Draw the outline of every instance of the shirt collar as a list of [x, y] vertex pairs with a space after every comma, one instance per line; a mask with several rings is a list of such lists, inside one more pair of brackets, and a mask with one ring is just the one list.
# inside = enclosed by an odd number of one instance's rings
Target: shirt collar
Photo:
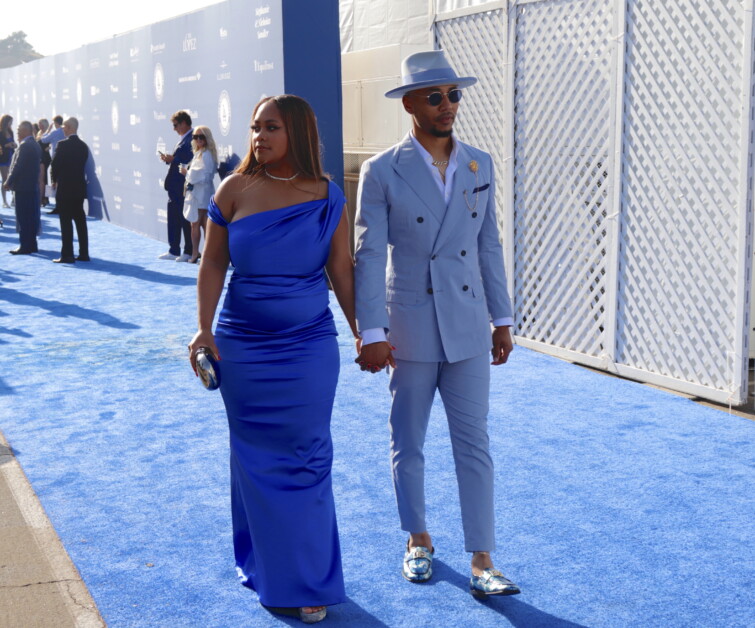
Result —
[[[412, 129], [410, 132], [410, 137], [415, 147], [426, 162], [427, 163], [432, 166], [434, 160], [432, 156], [420, 143], [415, 136]], [[449, 159], [448, 167], [456, 163], [458, 154], [458, 144], [453, 135], [451, 136], [452, 146], [452, 150]]]

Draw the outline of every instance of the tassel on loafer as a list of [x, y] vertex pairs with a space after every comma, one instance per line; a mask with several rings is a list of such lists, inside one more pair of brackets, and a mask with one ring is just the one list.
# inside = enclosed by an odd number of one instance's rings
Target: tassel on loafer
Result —
[[515, 595], [521, 592], [517, 585], [507, 578], [498, 570], [491, 568], [486, 568], [480, 576], [472, 576], [469, 587], [471, 595], [479, 600], [485, 600], [488, 596], [499, 595]]

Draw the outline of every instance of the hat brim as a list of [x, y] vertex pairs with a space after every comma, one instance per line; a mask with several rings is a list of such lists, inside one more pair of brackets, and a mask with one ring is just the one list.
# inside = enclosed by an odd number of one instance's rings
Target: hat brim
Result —
[[411, 91], [428, 87], [443, 85], [455, 85], [460, 88], [465, 88], [474, 85], [478, 79], [474, 77], [456, 77], [458, 78], [441, 81], [435, 80], [422, 81], [398, 87], [386, 92], [385, 96], [389, 98], [399, 98]]

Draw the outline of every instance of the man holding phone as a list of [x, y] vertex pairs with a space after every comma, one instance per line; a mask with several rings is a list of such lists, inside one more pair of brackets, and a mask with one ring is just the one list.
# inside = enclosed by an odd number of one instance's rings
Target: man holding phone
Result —
[[[184, 191], [185, 176], [180, 172], [180, 165], [190, 163], [193, 158], [193, 152], [191, 147], [192, 123], [190, 115], [183, 109], [170, 116], [173, 127], [180, 139], [171, 155], [160, 152], [160, 159], [170, 167], [164, 182], [164, 188], [168, 193], [169, 198], [167, 206], [167, 223], [169, 251], [160, 255], [157, 259], [163, 259], [187, 262], [191, 257], [192, 250], [191, 235], [191, 224], [183, 217]], [[182, 233], [184, 242], [182, 254], [181, 252], [181, 237]]]

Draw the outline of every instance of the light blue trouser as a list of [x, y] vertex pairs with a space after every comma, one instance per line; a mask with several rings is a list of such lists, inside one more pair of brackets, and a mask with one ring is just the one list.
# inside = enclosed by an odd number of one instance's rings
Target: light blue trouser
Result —
[[489, 405], [490, 370], [489, 355], [484, 355], [455, 363], [396, 360], [396, 368], [390, 371], [390, 389], [393, 399], [390, 417], [392, 468], [401, 528], [411, 533], [418, 533], [428, 530], [425, 520], [424, 465], [423, 447], [435, 390], [439, 390], [447, 415], [458, 484], [466, 551], [494, 551], [493, 463], [489, 453], [489, 440], [487, 432], [487, 417]]

